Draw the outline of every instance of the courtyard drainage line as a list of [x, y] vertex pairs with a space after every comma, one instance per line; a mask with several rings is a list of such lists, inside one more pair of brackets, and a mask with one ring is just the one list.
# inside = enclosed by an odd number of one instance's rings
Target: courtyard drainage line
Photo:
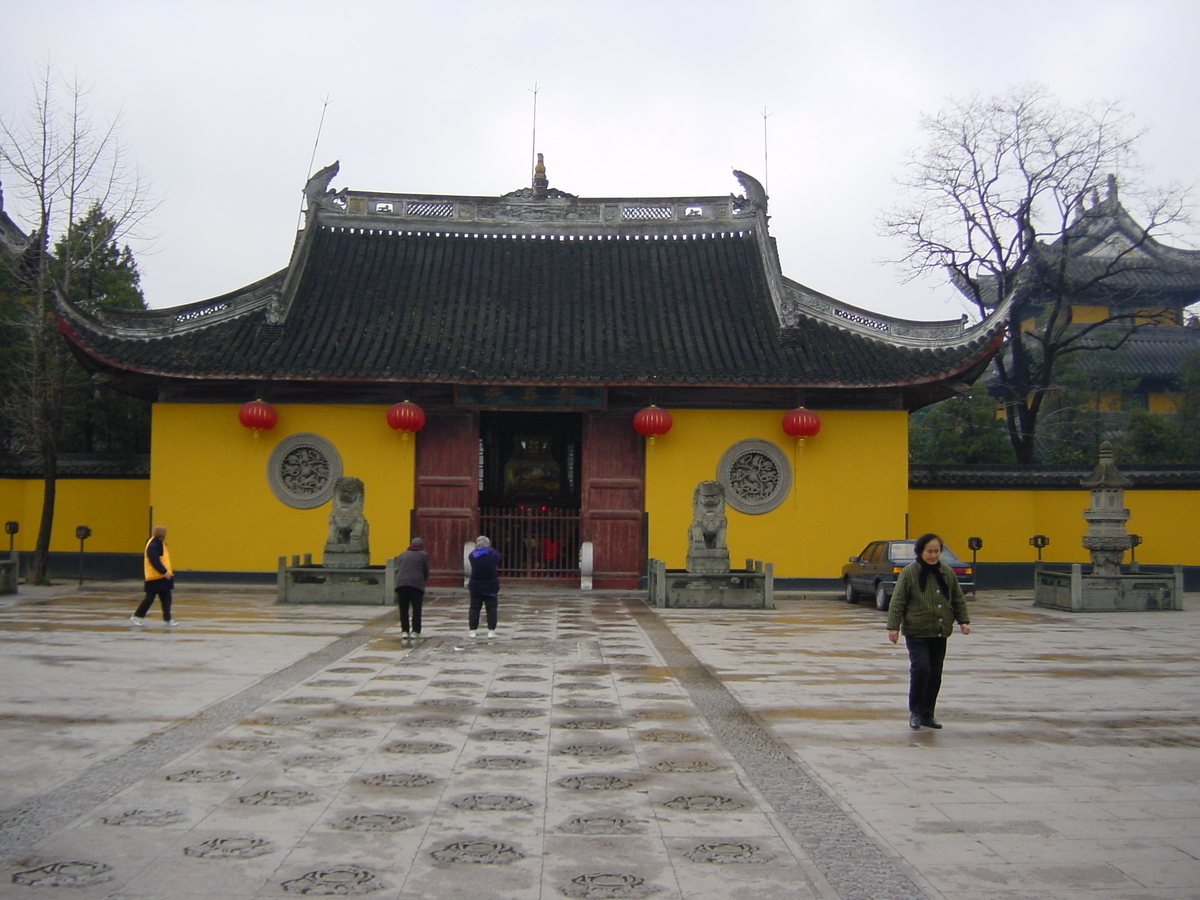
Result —
[[676, 636], [667, 625], [640, 600], [627, 599], [626, 606], [687, 691], [696, 707], [705, 715], [715, 733], [756, 786], [824, 878], [843, 900], [928, 900], [927, 894], [882, 850], [795, 761], [782, 743], [758, 722]]
[[22, 850], [60, 829], [180, 755], [189, 752], [252, 713], [265, 703], [380, 635], [395, 624], [399, 614], [393, 609], [292, 664], [266, 676], [233, 696], [218, 702], [194, 715], [140, 741], [123, 753], [97, 764], [70, 781], [0, 813], [0, 859], [9, 859]]

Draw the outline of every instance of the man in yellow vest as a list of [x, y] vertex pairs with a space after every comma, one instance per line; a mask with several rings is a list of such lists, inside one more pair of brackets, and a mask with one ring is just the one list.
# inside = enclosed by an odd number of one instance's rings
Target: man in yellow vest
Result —
[[164, 526], [155, 526], [144, 552], [145, 597], [130, 620], [136, 626], [143, 626], [144, 619], [156, 596], [160, 599], [165, 626], [172, 627], [179, 623], [171, 618], [171, 607], [174, 573], [165, 539], [167, 531]]

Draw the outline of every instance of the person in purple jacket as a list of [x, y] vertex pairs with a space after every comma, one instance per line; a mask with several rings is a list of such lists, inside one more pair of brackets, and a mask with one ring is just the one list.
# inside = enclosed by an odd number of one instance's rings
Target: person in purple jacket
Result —
[[479, 536], [475, 542], [475, 548], [468, 556], [471, 572], [468, 584], [470, 596], [469, 619], [469, 637], [476, 637], [479, 624], [481, 607], [486, 607], [488, 638], [494, 638], [497, 625], [498, 611], [498, 594], [500, 585], [497, 571], [501, 556], [491, 545], [490, 539], [485, 536]]

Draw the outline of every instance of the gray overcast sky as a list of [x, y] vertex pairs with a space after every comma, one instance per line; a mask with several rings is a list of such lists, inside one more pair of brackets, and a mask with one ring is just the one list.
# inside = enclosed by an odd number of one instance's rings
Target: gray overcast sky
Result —
[[[552, 186], [583, 196], [723, 194], [740, 190], [729, 171], [736, 166], [764, 180], [763, 109], [768, 111], [770, 223], [788, 276], [849, 303], [910, 319], [955, 318], [967, 309], [952, 289], [932, 282], [903, 284], [900, 271], [882, 261], [899, 254], [899, 245], [878, 235], [878, 214], [896, 200], [895, 182], [905, 151], [920, 145], [919, 114], [938, 111], [950, 96], [999, 93], [1024, 81], [1040, 80], [1065, 103], [1121, 98], [1149, 132], [1142, 149], [1153, 181], [1199, 181], [1197, 90], [1200, 86], [1200, 3], [1195, 0], [823, 0], [421, 0], [325, 0], [126, 0], [0, 0], [0, 114], [21, 114], [40, 65], [46, 62], [91, 84], [90, 107], [102, 117], [123, 109], [125, 142], [162, 201], [153, 219], [153, 252], [138, 254], [146, 297], [153, 307], [180, 305], [232, 291], [286, 265], [324, 98], [330, 97], [314, 168], [342, 160], [333, 188], [495, 195], [529, 184], [532, 87], [539, 84], [537, 138]], [[15, 218], [22, 211], [11, 181], [5, 203]]]

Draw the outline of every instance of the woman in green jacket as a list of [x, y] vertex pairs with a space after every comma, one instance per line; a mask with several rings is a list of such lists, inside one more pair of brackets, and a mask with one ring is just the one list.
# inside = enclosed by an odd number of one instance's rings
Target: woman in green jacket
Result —
[[915, 543], [916, 560], [900, 573], [891, 599], [887, 624], [889, 641], [896, 643], [903, 629], [910, 660], [909, 724], [914, 730], [924, 726], [939, 730], [942, 726], [933, 716], [940, 687], [948, 637], [952, 634], [954, 622], [958, 622], [964, 636], [970, 633], [969, 616], [965, 598], [953, 570], [940, 560], [943, 543], [938, 535], [930, 533], [921, 536]]

